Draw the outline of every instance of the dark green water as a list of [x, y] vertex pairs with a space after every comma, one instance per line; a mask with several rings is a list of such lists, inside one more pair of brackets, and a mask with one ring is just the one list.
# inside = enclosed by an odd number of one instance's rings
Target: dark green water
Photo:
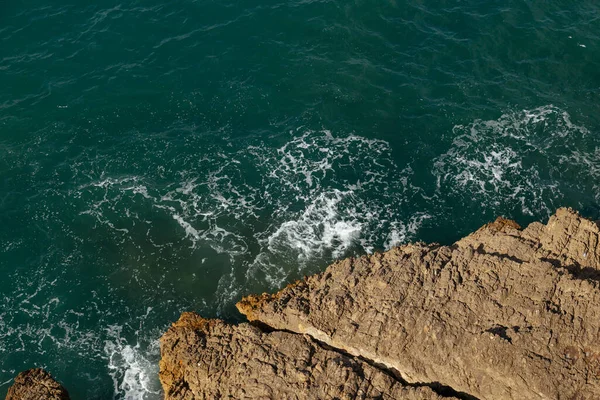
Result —
[[17, 372], [37, 365], [47, 368], [67, 385], [74, 399], [158, 399], [161, 395], [157, 377], [158, 337], [182, 310], [196, 310], [204, 316], [240, 320], [232, 305], [244, 294], [276, 289], [295, 278], [323, 269], [332, 259], [379, 250], [414, 239], [449, 243], [501, 214], [523, 223], [547, 218], [559, 205], [574, 206], [590, 217], [600, 216], [600, 4], [596, 1], [286, 1], [98, 1], [93, 7], [72, 2], [0, 2], [0, 398]]

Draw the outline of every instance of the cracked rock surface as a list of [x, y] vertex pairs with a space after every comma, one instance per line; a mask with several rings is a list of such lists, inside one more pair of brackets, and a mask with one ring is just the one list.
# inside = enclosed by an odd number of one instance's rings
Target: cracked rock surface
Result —
[[38, 368], [21, 372], [15, 379], [13, 384], [9, 389], [5, 400], [69, 400], [69, 394], [63, 386], [54, 380], [49, 373], [42, 369]]
[[248, 398], [253, 399], [434, 398], [451, 395], [472, 399], [600, 399], [600, 271], [599, 226], [569, 209], [559, 209], [547, 224], [533, 223], [523, 230], [514, 222], [500, 218], [450, 246], [418, 243], [401, 246], [383, 253], [335, 262], [323, 272], [292, 284], [277, 293], [246, 297], [238, 303], [238, 309], [257, 327], [247, 324], [232, 326], [216, 320], [205, 320], [193, 314], [185, 314], [161, 339], [161, 379], [168, 399]]
[[279, 331], [266, 333], [247, 323], [234, 326], [219, 320], [207, 320], [193, 313], [184, 313], [161, 339], [160, 379], [165, 389], [165, 399], [354, 399], [410, 399], [419, 400], [441, 398], [427, 387], [407, 387], [385, 372], [358, 359], [322, 347], [307, 336]]

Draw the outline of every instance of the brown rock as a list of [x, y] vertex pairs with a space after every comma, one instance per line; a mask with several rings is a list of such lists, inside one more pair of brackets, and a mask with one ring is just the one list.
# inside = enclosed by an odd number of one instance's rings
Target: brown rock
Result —
[[185, 313], [164, 335], [161, 340], [160, 378], [165, 392], [165, 399], [334, 399], [436, 399], [441, 398], [427, 387], [406, 387], [389, 374], [358, 359], [322, 347], [306, 336], [281, 331], [267, 333], [246, 323], [235, 326], [229, 325], [219, 320], [206, 320], [193, 313]]
[[[439, 383], [481, 399], [600, 399], [600, 251], [598, 247], [599, 229], [596, 223], [582, 218], [570, 209], [559, 209], [546, 225], [534, 223], [522, 231], [513, 221], [499, 219], [451, 246], [408, 244], [383, 253], [334, 263], [324, 272], [293, 284], [274, 295], [249, 296], [238, 303], [238, 309], [252, 321], [258, 321], [275, 329], [307, 335], [334, 348], [393, 370], [408, 383]], [[263, 337], [257, 332], [252, 345], [260, 348], [266, 337], [276, 337], [275, 332]], [[257, 375], [256, 386], [246, 386], [249, 394], [266, 383]], [[240, 327], [238, 333], [249, 331], [250, 327]], [[286, 342], [295, 336], [286, 333]], [[334, 379], [335, 375], [327, 374], [327, 379]], [[240, 351], [235, 345], [229, 351]]]
[[38, 368], [21, 372], [15, 379], [13, 384], [9, 389], [5, 400], [69, 400], [69, 395], [67, 391], [62, 385], [55, 381], [49, 373], [42, 369]]

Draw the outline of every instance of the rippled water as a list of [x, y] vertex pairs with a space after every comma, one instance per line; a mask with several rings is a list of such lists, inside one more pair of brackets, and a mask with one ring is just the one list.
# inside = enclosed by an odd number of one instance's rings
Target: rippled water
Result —
[[45, 367], [62, 380], [76, 399], [160, 399], [161, 393], [157, 377], [160, 333], [186, 309], [232, 321], [241, 320], [232, 305], [244, 294], [277, 289], [289, 281], [323, 269], [332, 259], [377, 251], [414, 239], [449, 243], [501, 214], [523, 223], [546, 218], [559, 206], [573, 206], [589, 217], [600, 217], [600, 6], [595, 2], [533, 1], [385, 2], [297, 1], [282, 2], [179, 0], [165, 3], [100, 1], [93, 6], [55, 2], [50, 5], [34, 0], [28, 3], [0, 2], [0, 331], [0, 398], [17, 372], [35, 366]]

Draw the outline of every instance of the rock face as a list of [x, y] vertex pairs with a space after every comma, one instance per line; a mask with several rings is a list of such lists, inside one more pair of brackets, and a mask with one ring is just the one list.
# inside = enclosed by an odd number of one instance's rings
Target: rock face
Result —
[[325, 272], [301, 280], [272, 295], [248, 296], [238, 303], [238, 309], [259, 328], [246, 324], [231, 326], [219, 321], [209, 321], [185, 314], [162, 338], [161, 380], [169, 399], [240, 398], [282, 399], [343, 398], [434, 398], [438, 395], [485, 399], [600, 399], [600, 271], [599, 226], [568, 209], [559, 209], [546, 225], [534, 223], [522, 231], [516, 223], [501, 218], [450, 246], [417, 243], [402, 246], [381, 254], [343, 260], [328, 267]]
[[15, 378], [14, 383], [9, 389], [5, 400], [70, 400], [69, 395], [65, 388], [53, 379], [49, 373], [42, 369], [32, 369], [22, 372]]
[[193, 313], [184, 313], [161, 339], [161, 349], [160, 378], [165, 389], [165, 399], [379, 399], [385, 400], [400, 399], [440, 399], [431, 389], [424, 387], [407, 387], [383, 371], [356, 358], [323, 348], [307, 336], [278, 331], [266, 333], [249, 324], [233, 326], [218, 320], [206, 320]]

